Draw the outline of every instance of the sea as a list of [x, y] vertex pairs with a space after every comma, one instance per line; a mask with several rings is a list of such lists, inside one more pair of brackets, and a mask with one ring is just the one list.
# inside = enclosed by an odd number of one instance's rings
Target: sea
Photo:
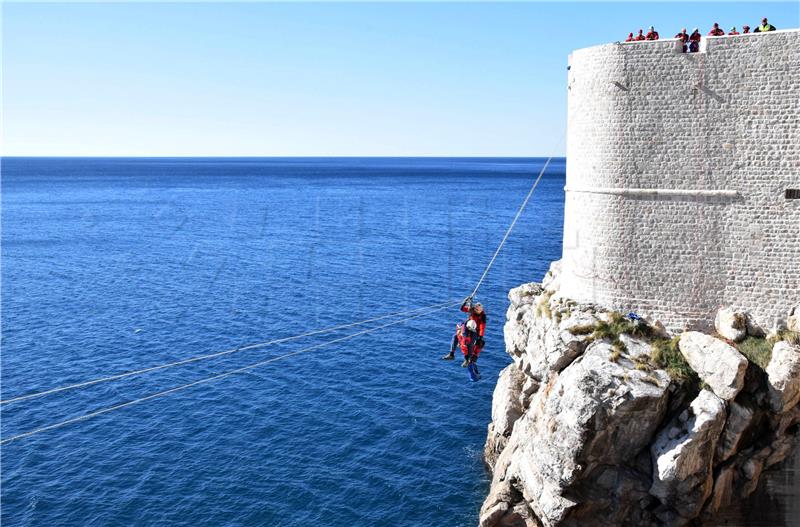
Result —
[[[2, 400], [195, 357], [229, 351], [215, 357], [2, 405], [2, 439], [37, 432], [2, 445], [1, 521], [4, 526], [116, 526], [139, 525], [222, 526], [474, 526], [490, 480], [481, 457], [497, 374], [508, 362], [502, 332], [509, 288], [540, 279], [561, 252], [566, 160], [554, 158], [475, 297], [487, 310], [486, 346], [479, 361], [482, 380], [473, 383], [458, 361], [444, 361], [456, 323], [464, 319], [456, 303], [471, 293], [546, 160], [538, 158], [3, 158], [2, 163], [2, 325]], [[269, 345], [260, 344], [308, 333], [312, 334]], [[449, 303], [445, 309], [419, 309]]]

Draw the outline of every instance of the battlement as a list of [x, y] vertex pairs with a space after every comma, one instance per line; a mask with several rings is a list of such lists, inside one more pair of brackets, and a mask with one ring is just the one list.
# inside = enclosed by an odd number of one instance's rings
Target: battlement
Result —
[[681, 53], [676, 39], [602, 45], [575, 51], [570, 57], [566, 196], [562, 288], [565, 295], [655, 317], [673, 328], [707, 328], [719, 307], [730, 305], [750, 311], [761, 324], [770, 328], [800, 297], [800, 201], [791, 190], [800, 188], [800, 30], [785, 30], [766, 33], [704, 38], [700, 53]]

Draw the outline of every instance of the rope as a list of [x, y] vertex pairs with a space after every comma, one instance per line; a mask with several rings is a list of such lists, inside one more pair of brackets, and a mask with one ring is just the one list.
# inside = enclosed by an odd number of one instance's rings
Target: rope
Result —
[[429, 315], [459, 304], [460, 302], [450, 302], [433, 310], [414, 315], [400, 320], [391, 322], [328, 341], [293, 352], [281, 355], [262, 361], [185, 384], [143, 397], [108, 407], [50, 425], [45, 426], [7, 438], [0, 440], [1, 445], [43, 432], [52, 430], [130, 406], [161, 397], [196, 386], [248, 371], [283, 359], [316, 350], [329, 345], [347, 340], [382, 329], [406, 322], [413, 319]]
[[0, 400], [0, 406], [69, 390], [80, 388], [142, 374], [232, 354], [242, 351], [257, 349], [306, 337], [335, 331], [378, 321], [391, 317], [410, 314], [442, 306], [451, 306], [451, 302], [444, 302], [409, 310], [391, 313], [382, 316], [312, 331], [298, 335], [252, 344], [214, 353], [196, 356], [168, 363], [125, 372], [58, 387], [15, 397], [5, 400]]
[[502, 248], [507, 240], [514, 227], [538, 185], [544, 173], [554, 156], [550, 156], [545, 163], [539, 173], [531, 188], [523, 201], [511, 223], [480, 278], [468, 298], [474, 297], [488, 274]]

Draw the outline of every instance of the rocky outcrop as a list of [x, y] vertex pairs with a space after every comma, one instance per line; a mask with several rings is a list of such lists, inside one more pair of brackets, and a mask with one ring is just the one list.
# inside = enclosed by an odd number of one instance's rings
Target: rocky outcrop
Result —
[[514, 361], [500, 373], [495, 392], [484, 457], [492, 473], [491, 489], [480, 511], [480, 527], [680, 525], [706, 517], [754, 490], [762, 471], [785, 458], [793, 447], [800, 417], [799, 349], [778, 345], [765, 372], [724, 341], [705, 334], [684, 334], [677, 345], [655, 324], [638, 323], [591, 304], [580, 304], [559, 295], [557, 266], [552, 267], [543, 284], [527, 284], [512, 290], [505, 328], [506, 350]]
[[788, 330], [796, 333], [800, 333], [800, 304], [796, 304], [790, 311], [787, 318], [787, 328]]
[[702, 390], [697, 398], [693, 400], [690, 406], [662, 429], [651, 448], [651, 454], [654, 466], [653, 475], [653, 483], [649, 492], [658, 498], [669, 509], [661, 516], [669, 523], [681, 523], [679, 519], [687, 521], [697, 516], [706, 500], [711, 494], [713, 486], [713, 456], [709, 454], [714, 452], [726, 419], [726, 409], [724, 401], [708, 390]]
[[771, 359], [766, 369], [769, 385], [770, 401], [773, 411], [781, 413], [797, 405], [800, 400], [800, 346], [793, 345], [785, 341], [780, 341], [774, 345]]
[[714, 323], [716, 331], [724, 338], [737, 342], [743, 340], [747, 335], [747, 317], [745, 313], [735, 311], [731, 308], [723, 308], [717, 312]]
[[685, 332], [680, 338], [679, 347], [682, 354], [693, 370], [699, 375], [700, 379], [709, 385], [716, 395], [726, 400], [734, 399], [744, 385], [745, 372], [749, 361], [733, 347], [722, 341], [711, 336], [697, 332]]

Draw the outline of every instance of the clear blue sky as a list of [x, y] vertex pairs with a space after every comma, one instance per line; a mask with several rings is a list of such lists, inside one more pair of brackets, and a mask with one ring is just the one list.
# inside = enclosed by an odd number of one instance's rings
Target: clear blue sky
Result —
[[389, 155], [521, 156], [563, 154], [562, 134], [566, 112], [566, 63], [571, 49], [622, 39], [631, 31], [653, 24], [667, 38], [683, 27], [699, 26], [705, 33], [715, 20], [724, 26], [754, 24], [764, 15], [779, 28], [798, 27], [800, 14], [797, 2], [557, 3], [486, 3], [274, 3], [4, 4], [2, 8], [3, 154], [10, 155]]

